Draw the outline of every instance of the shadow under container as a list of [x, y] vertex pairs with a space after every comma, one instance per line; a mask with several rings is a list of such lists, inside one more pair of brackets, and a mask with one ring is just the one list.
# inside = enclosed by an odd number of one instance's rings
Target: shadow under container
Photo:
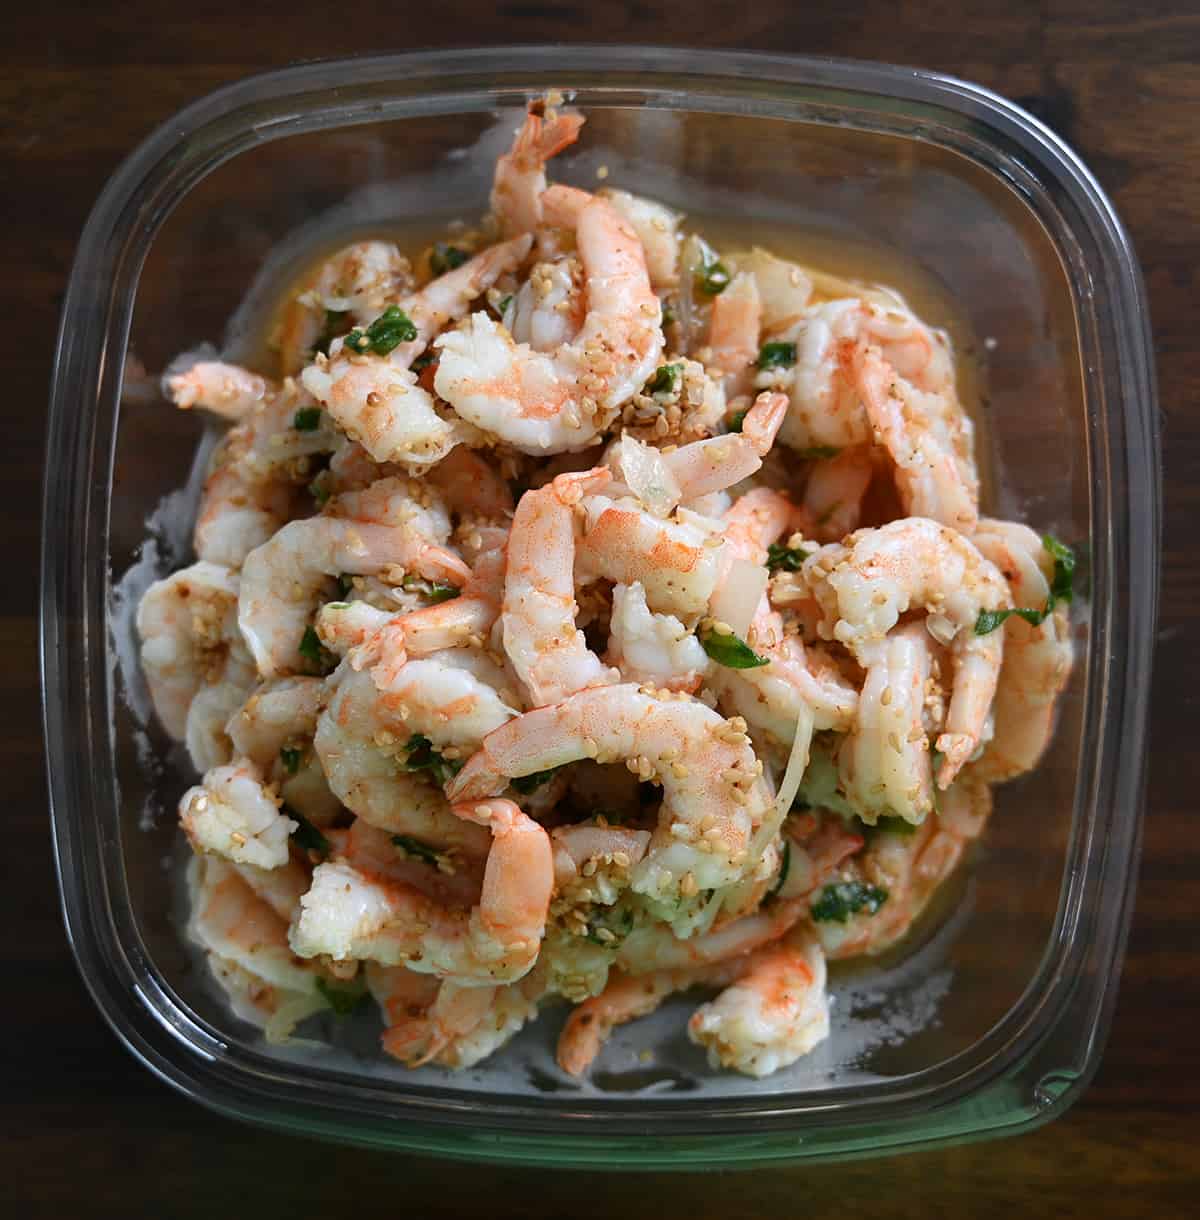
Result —
[[[1158, 549], [1158, 443], [1144, 301], [1133, 254], [1108, 201], [1076, 157], [1030, 116], [980, 88], [909, 69], [775, 56], [615, 47], [424, 53], [306, 65], [246, 80], [194, 104], [153, 134], [116, 173], [87, 222], [66, 299], [51, 406], [45, 508], [43, 647], [46, 728], [57, 858], [67, 927], [85, 981], [105, 1017], [141, 1062], [174, 1087], [220, 1112], [288, 1130], [377, 1146], [516, 1163], [613, 1167], [712, 1167], [855, 1155], [1029, 1128], [1064, 1110], [1096, 1070], [1114, 1000], [1137, 858]], [[146, 557], [147, 520], [189, 477], [202, 422], [129, 385], [127, 355], [154, 371], [203, 338], [220, 335], [257, 274], [251, 295], [275, 293], [295, 260], [358, 234], [484, 210], [493, 155], [508, 141], [526, 97], [557, 86], [589, 116], [585, 140], [555, 172], [584, 186], [605, 166], [611, 182], [744, 227], [783, 225], [905, 251], [956, 300], [986, 348], [988, 392], [979, 421], [990, 472], [985, 511], [1025, 520], [1079, 546], [1090, 588], [1076, 604], [1077, 660], [1052, 748], [1038, 772], [997, 790], [997, 807], [937, 960], [949, 983], [933, 1018], [865, 1053], [838, 1055], [839, 1006], [829, 1052], [761, 1082], [711, 1074], [673, 1026], [644, 1026], [667, 1086], [641, 1089], [636, 1073], [575, 1091], [525, 1064], [551, 1061], [545, 1028], [523, 1033], [527, 1048], [463, 1074], [410, 1073], [345, 1037], [321, 1054], [302, 1046], [269, 1046], [221, 1004], [180, 934], [172, 806], [192, 776], [156, 728], [144, 731], [117, 679], [123, 632], [114, 595], [123, 574]], [[187, 560], [160, 539], [160, 570]]]

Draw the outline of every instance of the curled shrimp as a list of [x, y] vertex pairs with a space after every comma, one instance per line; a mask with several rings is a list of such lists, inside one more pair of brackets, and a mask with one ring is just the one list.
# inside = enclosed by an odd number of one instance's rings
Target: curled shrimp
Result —
[[553, 865], [547, 832], [507, 800], [457, 803], [454, 814], [490, 829], [492, 836], [479, 903], [469, 911], [443, 907], [407, 886], [368, 877], [341, 863], [320, 864], [314, 872], [312, 887], [301, 901], [301, 913], [288, 934], [294, 951], [305, 958], [325, 953], [336, 960], [355, 957], [483, 985], [514, 981], [530, 971], [538, 955], [553, 885]]
[[638, 391], [656, 367], [662, 351], [661, 308], [649, 284], [643, 249], [632, 229], [606, 200], [557, 185], [544, 191], [542, 202], [547, 220], [573, 228], [585, 276], [587, 312], [577, 337], [551, 353], [541, 353], [515, 341], [484, 313], [474, 313], [459, 329], [445, 333], [434, 344], [441, 351], [434, 386], [459, 415], [524, 452], [539, 455], [582, 449], [592, 444], [618, 408]]
[[574, 340], [582, 325], [586, 312], [581, 263], [573, 256], [565, 256], [554, 261], [535, 264], [526, 280], [513, 297], [510, 312], [506, 310], [504, 318], [514, 340], [520, 344], [526, 344], [536, 352], [550, 352]]
[[838, 640], [865, 662], [872, 642], [882, 640], [909, 609], [924, 609], [929, 633], [947, 646], [954, 673], [951, 698], [944, 730], [934, 744], [944, 757], [937, 773], [938, 787], [946, 789], [980, 743], [1003, 659], [1004, 636], [996, 630], [980, 636], [975, 629], [981, 612], [1008, 608], [1010, 594], [999, 571], [962, 534], [931, 520], [910, 517], [852, 534], [841, 544], [826, 545], [804, 562], [803, 574], [824, 613], [818, 628], [823, 638]]
[[759, 340], [762, 315], [762, 304], [755, 278], [743, 271], [735, 275], [722, 293], [714, 298], [710, 313], [708, 345], [712, 352], [711, 363], [731, 378], [744, 374], [759, 356]]
[[650, 612], [644, 590], [639, 582], [627, 586], [619, 584], [614, 586], [607, 661], [617, 668], [623, 680], [673, 690], [695, 692], [709, 667], [709, 659], [697, 637], [676, 616]]
[[489, 248], [400, 301], [398, 306], [416, 330], [415, 338], [401, 342], [384, 355], [355, 352], [339, 338], [331, 344], [329, 357], [321, 355], [301, 373], [301, 383], [329, 412], [340, 428], [378, 461], [398, 461], [418, 467], [441, 461], [463, 437], [463, 431], [437, 413], [431, 394], [419, 385], [410, 365], [444, 324], [465, 314], [471, 303], [501, 275], [516, 268], [527, 254], [531, 239], [524, 237]]
[[585, 494], [605, 486], [612, 474], [602, 467], [581, 473], [561, 475], [543, 487], [526, 493], [520, 500], [509, 536], [502, 621], [505, 651], [529, 693], [534, 707], [556, 703], [575, 691], [616, 681], [619, 674], [598, 660], [575, 625], [574, 568], [575, 553], [574, 510]]
[[168, 374], [164, 380], [165, 389], [175, 405], [184, 410], [198, 406], [233, 422], [239, 422], [265, 400], [273, 388], [265, 378], [239, 366], [219, 361], [197, 361], [184, 371]]
[[447, 788], [452, 799], [480, 798], [499, 794], [511, 779], [586, 758], [627, 762], [643, 778], [661, 783], [664, 797], [650, 851], [633, 872], [632, 889], [663, 901], [726, 885], [754, 870], [760, 862], [747, 858], [751, 838], [772, 802], [748, 738], [737, 724], [727, 721], [702, 703], [683, 697], [657, 697], [629, 684], [582, 690], [557, 705], [526, 713], [487, 736], [481, 746]]
[[[973, 770], [993, 782], [1009, 779], [1035, 768], [1052, 736], [1056, 700], [1069, 678], [1073, 655], [1068, 603], [1058, 601], [1050, 614], [1035, 626], [1015, 614], [1004, 623], [1004, 660], [993, 706], [995, 721], [994, 737]], [[1054, 561], [1036, 532], [1019, 523], [984, 519], [971, 541], [999, 569], [1008, 585], [1014, 606], [1042, 609], [1049, 601]]]
[[643, 247], [651, 284], [656, 292], [671, 288], [678, 284], [681, 240], [677, 229], [683, 216], [658, 202], [620, 190], [608, 188], [599, 192], [622, 216], [632, 227]]
[[800, 506], [811, 523], [811, 536], [821, 541], [836, 541], [857, 528], [861, 519], [862, 503], [874, 475], [874, 465], [867, 447], [857, 446], [845, 449], [834, 457], [813, 463]]
[[261, 773], [247, 760], [240, 760], [233, 765], [216, 767], [205, 775], [202, 784], [188, 790], [179, 802], [180, 823], [195, 851], [215, 854], [233, 861], [270, 869], [283, 866], [288, 861], [289, 837], [299, 824], [280, 812], [278, 797], [264, 785]]
[[523, 122], [509, 151], [499, 158], [496, 166], [490, 201], [491, 210], [500, 219], [503, 230], [509, 236], [530, 232], [543, 225], [542, 197], [547, 188], [545, 173], [546, 162], [576, 141], [585, 119], [580, 114], [547, 109], [544, 101], [530, 103]]

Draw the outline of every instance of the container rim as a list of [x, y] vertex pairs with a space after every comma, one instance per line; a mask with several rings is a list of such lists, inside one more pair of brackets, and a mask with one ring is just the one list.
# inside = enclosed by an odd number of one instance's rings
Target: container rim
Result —
[[[1158, 426], [1144, 296], [1132, 249], [1110, 202], [1079, 158], [1040, 122], [992, 92], [948, 76], [886, 65], [770, 53], [611, 46], [520, 46], [402, 53], [303, 64], [245, 78], [192, 103], [151, 133], [113, 174], [86, 223], [64, 302], [50, 405], [43, 503], [41, 654], [43, 706], [56, 863], [67, 935], [86, 984], [103, 1015], [136, 1057], [171, 1085], [223, 1113], [311, 1134], [453, 1156], [529, 1163], [680, 1167], [868, 1153], [1037, 1124], [1066, 1107], [1094, 1072], [1116, 994], [1108, 981], [1118, 968], [1128, 927], [1139, 837], [1148, 685], [1157, 597], [1159, 521]], [[493, 107], [558, 83], [594, 94], [632, 94], [661, 109], [707, 109], [880, 131], [899, 104], [906, 136], [952, 148], [1004, 180], [1046, 227], [1077, 293], [1090, 447], [1107, 476], [1092, 497], [1094, 613], [1084, 720], [1093, 741], [1090, 775], [1085, 752], [1054, 939], [1069, 951], [1044, 965], [1012, 1012], [968, 1052], [911, 1078], [871, 1087], [872, 1100], [837, 1091], [857, 1107], [849, 1123], [824, 1094], [806, 1095], [750, 1114], [747, 1105], [707, 1102], [704, 1121], [694, 1121], [699, 1103], [568, 1099], [541, 1107], [490, 1105], [489, 1124], [465, 1134], [459, 1125], [470, 1108], [358, 1088], [354, 1105], [289, 1075], [263, 1056], [245, 1055], [233, 1074], [221, 1038], [176, 1006], [141, 946], [127, 908], [119, 838], [102, 816], [116, 801], [111, 776], [82, 774], [62, 762], [111, 754], [112, 683], [105, 657], [108, 574], [87, 557], [107, 555], [112, 442], [132, 300], [146, 244], [177, 202], [201, 177], [245, 147], [305, 131], [468, 103]], [[987, 147], [1006, 154], [1005, 170], [979, 157]], [[1106, 402], [1101, 382], [1120, 386], [1119, 403]], [[696, 1135], [668, 1134], [686, 1116]], [[1126, 642], [1121, 656], [1105, 644], [1114, 637]], [[381, 1112], [400, 1122], [377, 1126]]]

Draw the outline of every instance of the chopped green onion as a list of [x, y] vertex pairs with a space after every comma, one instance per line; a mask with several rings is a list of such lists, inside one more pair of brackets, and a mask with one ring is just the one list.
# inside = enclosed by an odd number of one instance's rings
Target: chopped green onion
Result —
[[437, 241], [433, 247], [430, 257], [430, 266], [435, 276], [440, 276], [464, 264], [471, 257], [467, 252], [458, 247]]
[[696, 282], [702, 292], [710, 296], [719, 295], [729, 284], [731, 277], [726, 266], [717, 259], [704, 264], [696, 272]]
[[328, 501], [331, 495], [325, 475], [327, 471], [323, 471], [310, 482], [307, 490], [319, 506], [323, 507]]
[[811, 461], [826, 460], [836, 457], [841, 451], [839, 447], [824, 445], [817, 445], [793, 451], [796, 458], [803, 461]]
[[797, 348], [795, 342], [769, 342], [762, 345], [757, 360], [757, 369], [762, 370], [790, 367], [796, 363], [797, 355]]
[[406, 591], [418, 593], [428, 599], [431, 603], [435, 604], [456, 598], [461, 595], [461, 589], [451, 584], [427, 580], [406, 574], [401, 583]]
[[732, 414], [729, 419], [728, 424], [728, 431], [731, 433], [741, 433], [742, 431], [745, 418], [749, 409], [742, 409]]
[[1073, 550], [1050, 535], [1045, 535], [1042, 539], [1043, 546], [1054, 560], [1054, 569], [1047, 601], [1044, 609], [1020, 608], [981, 611], [976, 621], [974, 629], [976, 635], [985, 635], [996, 629], [1012, 615], [1016, 615], [1036, 627], [1052, 614], [1058, 602], [1069, 604], [1073, 597], [1073, 578], [1076, 560]]
[[910, 836], [915, 833], [918, 827], [914, 824], [897, 815], [881, 815], [874, 824], [865, 823], [860, 818], [856, 819], [858, 824], [854, 829], [866, 839], [870, 839], [881, 833], [887, 833], [902, 836]]
[[363, 987], [353, 989], [334, 986], [322, 978], [318, 978], [315, 985], [337, 1017], [344, 1017], [352, 1014], [366, 1001], [368, 992]]
[[406, 756], [402, 765], [406, 771], [414, 771], [427, 770], [439, 785], [444, 786], [461, 768], [463, 763], [458, 760], [445, 758], [434, 748], [428, 738], [420, 734], [414, 734], [402, 748]]
[[308, 432], [315, 431], [320, 427], [322, 411], [320, 407], [304, 407], [297, 410], [294, 415], [292, 425], [295, 430]]
[[330, 346], [334, 338], [343, 332], [348, 313], [344, 311], [335, 311], [326, 309], [325, 314], [325, 324], [323, 332], [314, 345], [312, 350], [314, 354], [328, 355]]
[[814, 921], [846, 923], [850, 916], [864, 910], [874, 915], [888, 898], [888, 891], [879, 887], [854, 881], [826, 885], [817, 900], [809, 907]]
[[661, 393], [675, 393], [684, 367], [677, 363], [669, 363], [658, 367], [655, 373], [645, 384], [644, 392], [649, 395], [653, 395]]
[[523, 776], [513, 778], [509, 781], [513, 789], [520, 794], [527, 795], [551, 780], [561, 768], [555, 767], [545, 770], [536, 772]]
[[340, 596], [344, 599], [354, 590], [353, 577], [343, 573], [338, 575], [337, 582]]
[[661, 315], [661, 324], [663, 328], [673, 325], [677, 319], [675, 311], [670, 305], [663, 305]]
[[704, 650], [708, 656], [719, 664], [733, 669], [747, 669], [768, 665], [769, 659], [757, 655], [745, 641], [731, 633], [725, 635], [710, 629], [698, 633], [698, 637]]
[[330, 667], [334, 659], [328, 651], [323, 646], [314, 628], [310, 625], [305, 630], [298, 647], [299, 654], [307, 660], [322, 668]]
[[297, 823], [297, 829], [291, 832], [291, 837], [298, 846], [306, 852], [314, 852], [322, 856], [327, 856], [331, 850], [331, 845], [328, 839], [305, 817], [289, 807], [285, 806], [284, 813]]
[[769, 544], [766, 565], [770, 572], [782, 571], [791, 572], [799, 571], [804, 560], [808, 558], [809, 552], [797, 547], [790, 547], [779, 544]]
[[509, 308], [514, 298], [512, 294], [507, 294], [498, 300], [494, 308], [499, 316], [502, 318]]
[[409, 368], [415, 373], [419, 373], [434, 363], [437, 358], [435, 353], [431, 351], [426, 351], [414, 359]]
[[433, 848], [417, 839], [401, 834], [391, 835], [392, 844], [403, 851], [409, 857], [417, 859], [436, 867], [441, 855]]
[[418, 332], [413, 322], [399, 306], [391, 305], [365, 329], [355, 327], [344, 341], [344, 347], [358, 354], [373, 353], [380, 356], [387, 355], [402, 342], [411, 342], [417, 338]]
[[790, 870], [790, 844], [785, 841], [783, 859], [775, 882], [768, 891], [767, 897], [772, 898], [778, 895], [786, 881]]
[[303, 750], [299, 748], [282, 747], [280, 751], [280, 757], [286, 770], [291, 774], [296, 774], [303, 756]]

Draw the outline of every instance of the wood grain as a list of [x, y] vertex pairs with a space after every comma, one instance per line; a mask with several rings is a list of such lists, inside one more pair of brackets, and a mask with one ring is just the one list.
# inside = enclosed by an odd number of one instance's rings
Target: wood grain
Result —
[[[365, 0], [348, 7], [129, 0], [121, 5], [24, 6], [7, 16], [0, 77], [0, 178], [5, 184], [3, 305], [6, 433], [1, 452], [10, 571], [0, 613], [0, 705], [10, 710], [0, 756], [6, 781], [7, 865], [2, 894], [8, 986], [0, 1061], [4, 1196], [21, 1216], [233, 1215], [266, 1217], [328, 1214], [349, 1199], [356, 1215], [592, 1217], [618, 1215], [786, 1216], [790, 1214], [1156, 1217], [1194, 1210], [1200, 1140], [1200, 960], [1194, 932], [1200, 853], [1194, 810], [1200, 779], [1194, 719], [1200, 712], [1200, 668], [1193, 627], [1200, 605], [1200, 351], [1196, 305], [1200, 262], [1200, 8], [1187, 3], [1121, 4], [1113, 0], [971, 3], [797, 5], [790, 0], [580, 4], [444, 1], [436, 6], [404, 6]], [[235, 1126], [177, 1097], [132, 1061], [92, 1009], [64, 941], [52, 872], [40, 740], [35, 718], [38, 506], [44, 412], [58, 308], [78, 233], [97, 193], [123, 155], [180, 106], [227, 81], [292, 60], [468, 40], [481, 44], [521, 41], [636, 41], [755, 48], [885, 59], [950, 72], [1018, 98], [1074, 143], [1115, 199], [1144, 264], [1157, 351], [1164, 433], [1166, 506], [1162, 610], [1153, 696], [1153, 767], [1137, 913], [1110, 1043], [1097, 1079], [1071, 1113], [1046, 1129], [1011, 1140], [870, 1162], [764, 1173], [652, 1178], [454, 1168], [410, 1158], [327, 1148]]]

